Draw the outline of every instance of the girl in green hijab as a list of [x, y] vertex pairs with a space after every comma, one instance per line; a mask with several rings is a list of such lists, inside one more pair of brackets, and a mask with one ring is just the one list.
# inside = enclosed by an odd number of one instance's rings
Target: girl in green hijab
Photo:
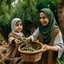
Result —
[[[44, 8], [43, 10], [42, 8], [39, 14], [40, 19], [38, 20], [40, 20], [37, 25], [38, 25], [38, 27], [35, 31], [30, 37], [26, 38], [27, 39], [34, 41], [38, 40], [37, 39], [41, 42], [42, 42], [43, 46], [43, 52], [41, 60], [37, 63], [40, 64], [56, 64], [56, 59], [57, 57], [60, 58], [63, 52], [63, 46], [64, 48], [63, 44], [62, 35], [60, 30], [57, 24], [53, 14], [51, 10], [48, 8]], [[57, 55], [56, 56], [56, 54], [57, 54]]]

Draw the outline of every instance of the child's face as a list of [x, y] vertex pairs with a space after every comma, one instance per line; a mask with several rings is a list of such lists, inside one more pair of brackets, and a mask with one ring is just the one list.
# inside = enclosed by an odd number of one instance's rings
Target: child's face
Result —
[[14, 27], [15, 32], [19, 33], [20, 32], [22, 31], [23, 25], [22, 27], [22, 22], [20, 21], [18, 21]]
[[47, 17], [46, 16], [43, 12], [40, 12], [40, 21], [43, 26], [46, 26], [48, 23], [49, 22]]

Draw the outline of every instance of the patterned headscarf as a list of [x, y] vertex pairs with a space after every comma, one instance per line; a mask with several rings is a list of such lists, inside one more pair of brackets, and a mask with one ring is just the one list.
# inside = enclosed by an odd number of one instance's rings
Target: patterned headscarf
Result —
[[40, 21], [38, 22], [39, 30], [39, 31], [41, 35], [43, 40], [43, 44], [45, 44], [49, 43], [50, 40], [53, 32], [56, 27], [57, 29], [58, 25], [59, 24], [57, 24], [53, 14], [51, 10], [49, 8], [45, 8], [43, 9], [39, 12], [43, 12], [46, 16], [48, 19], [49, 23], [45, 26], [42, 25]]

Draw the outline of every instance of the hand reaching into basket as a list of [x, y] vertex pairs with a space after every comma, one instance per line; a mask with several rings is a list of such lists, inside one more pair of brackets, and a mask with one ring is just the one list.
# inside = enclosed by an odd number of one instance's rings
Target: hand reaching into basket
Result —
[[31, 42], [31, 38], [29, 37], [24, 39], [26, 40], [26, 44], [28, 47], [32, 46]]
[[32, 40], [30, 39], [32, 38], [29, 37], [25, 38], [25, 39], [30, 42]]

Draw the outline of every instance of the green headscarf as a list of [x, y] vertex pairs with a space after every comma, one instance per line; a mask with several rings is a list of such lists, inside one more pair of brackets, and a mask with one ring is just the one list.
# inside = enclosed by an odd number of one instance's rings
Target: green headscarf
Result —
[[49, 23], [45, 26], [43, 26], [40, 22], [40, 20], [38, 24], [40, 34], [41, 34], [43, 40], [43, 44], [48, 44], [51, 39], [52, 34], [55, 28], [59, 27], [58, 26], [55, 19], [53, 14], [51, 10], [49, 8], [45, 8], [43, 9], [39, 12], [43, 12], [46, 16], [48, 19]]

